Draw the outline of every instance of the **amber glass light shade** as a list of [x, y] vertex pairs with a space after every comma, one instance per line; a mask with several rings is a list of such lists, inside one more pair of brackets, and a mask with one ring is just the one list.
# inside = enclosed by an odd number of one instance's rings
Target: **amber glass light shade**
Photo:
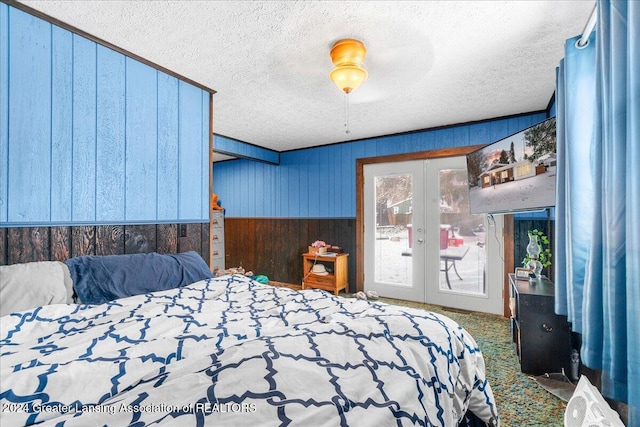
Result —
[[330, 54], [333, 63], [336, 67], [331, 71], [329, 77], [336, 85], [341, 90], [348, 93], [356, 89], [367, 79], [368, 75], [367, 71], [362, 67], [366, 54], [366, 49], [363, 43], [354, 39], [343, 39], [336, 42], [331, 49]]
[[330, 78], [336, 85], [340, 89], [347, 93], [349, 93], [357, 88], [367, 79], [368, 75], [367, 71], [360, 67], [356, 66], [341, 66], [333, 69], [330, 74]]

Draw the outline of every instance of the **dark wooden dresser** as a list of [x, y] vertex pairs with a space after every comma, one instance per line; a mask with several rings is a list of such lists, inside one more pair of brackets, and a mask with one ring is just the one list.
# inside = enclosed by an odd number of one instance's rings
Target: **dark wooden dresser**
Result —
[[566, 375], [570, 375], [571, 330], [566, 317], [554, 313], [554, 284], [545, 278], [535, 281], [516, 279], [515, 274], [509, 274], [510, 287], [511, 327], [514, 346], [519, 359], [522, 372], [533, 375], [541, 375], [547, 373], [559, 373], [564, 368]]

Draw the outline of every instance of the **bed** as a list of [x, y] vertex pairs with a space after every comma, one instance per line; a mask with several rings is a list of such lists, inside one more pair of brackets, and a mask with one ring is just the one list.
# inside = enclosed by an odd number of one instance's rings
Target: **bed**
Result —
[[499, 426], [497, 408], [484, 371], [484, 359], [474, 339], [454, 321], [436, 313], [351, 298], [337, 297], [321, 290], [298, 291], [262, 284], [244, 275], [230, 275], [206, 278], [172, 288], [116, 298], [99, 304], [53, 302], [0, 316], [0, 426], [34, 425], [79, 426], [97, 425], [130, 426], [160, 425], [273, 426], [287, 425], [366, 426], [416, 425], [431, 426], [482, 425]]

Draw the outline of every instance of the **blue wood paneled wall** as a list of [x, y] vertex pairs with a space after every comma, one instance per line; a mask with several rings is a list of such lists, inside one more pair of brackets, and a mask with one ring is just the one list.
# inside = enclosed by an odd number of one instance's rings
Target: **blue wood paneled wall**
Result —
[[189, 222], [208, 222], [209, 162], [209, 93], [130, 58], [0, 2], [0, 226], [23, 225]]
[[227, 217], [276, 217], [299, 218], [352, 218], [356, 216], [356, 202], [355, 173], [356, 159], [370, 157], [490, 143], [508, 136], [547, 118], [546, 113], [533, 113], [528, 115], [411, 133], [318, 147], [280, 153], [280, 166], [245, 160], [234, 160], [215, 163], [213, 169], [214, 190], [218, 195]]
[[279, 153], [275, 151], [229, 138], [223, 136], [215, 135], [214, 138], [214, 151], [231, 155], [236, 157], [255, 160], [275, 164], [279, 164], [280, 160]]

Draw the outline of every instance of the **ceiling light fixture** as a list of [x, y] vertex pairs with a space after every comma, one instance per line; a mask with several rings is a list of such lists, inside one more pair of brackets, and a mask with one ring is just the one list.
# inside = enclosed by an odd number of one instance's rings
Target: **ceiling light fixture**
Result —
[[368, 73], [362, 66], [366, 56], [366, 48], [363, 43], [355, 39], [342, 39], [335, 42], [330, 51], [330, 55], [335, 68], [330, 72], [329, 77], [336, 85], [339, 89], [345, 93], [345, 123], [346, 133], [350, 134], [349, 125], [349, 119], [348, 96], [352, 91], [358, 89], [363, 82], [368, 78]]
[[366, 49], [363, 43], [355, 39], [343, 39], [336, 42], [331, 49], [330, 54], [333, 63], [335, 67], [329, 74], [330, 79], [335, 83], [338, 88], [348, 94], [359, 87], [368, 77], [368, 72], [361, 66], [364, 62], [366, 54]]

